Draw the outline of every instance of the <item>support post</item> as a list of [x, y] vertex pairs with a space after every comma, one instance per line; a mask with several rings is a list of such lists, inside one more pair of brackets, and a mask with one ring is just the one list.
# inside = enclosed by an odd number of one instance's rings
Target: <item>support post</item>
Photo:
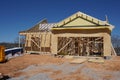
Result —
[[18, 45], [20, 48], [20, 41], [21, 43], [20, 38], [20, 34], [19, 36], [19, 45]]

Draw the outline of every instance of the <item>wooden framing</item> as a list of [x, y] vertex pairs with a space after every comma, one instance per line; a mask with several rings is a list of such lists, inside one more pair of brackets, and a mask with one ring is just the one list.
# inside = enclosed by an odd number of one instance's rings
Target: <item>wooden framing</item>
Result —
[[28, 30], [19, 32], [21, 33], [19, 34], [22, 35], [26, 36], [26, 41], [25, 48], [26, 46], [26, 51], [35, 51], [44, 52], [48, 52], [52, 54], [66, 54], [70, 55], [87, 56], [111, 56], [112, 53], [115, 53], [111, 45], [111, 33], [113, 28], [115, 28], [110, 24], [106, 22], [108, 21], [102, 21], [100, 20], [83, 13], [79, 12], [78, 12], [63, 20], [58, 23], [47, 23], [47, 20], [44, 20], [37, 24], [33, 27]]
[[63, 53], [71, 55], [87, 56], [94, 55], [103, 56], [103, 37], [72, 37], [68, 38], [64, 37], [58, 37], [58, 52], [56, 52], [60, 54], [60, 53], [64, 54]]

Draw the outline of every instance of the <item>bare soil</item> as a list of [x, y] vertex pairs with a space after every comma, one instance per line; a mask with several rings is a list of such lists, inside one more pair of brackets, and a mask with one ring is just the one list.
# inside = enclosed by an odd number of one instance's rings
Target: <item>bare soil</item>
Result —
[[[103, 63], [95, 63], [87, 62], [80, 64], [71, 64], [69, 63], [70, 59], [60, 58], [56, 58], [52, 56], [46, 55], [36, 55], [30, 54], [32, 55], [26, 54], [25, 55], [10, 59], [9, 61], [5, 63], [1, 63], [0, 66], [0, 73], [2, 73], [6, 75], [8, 75], [14, 78], [18, 78], [18, 77], [23, 76], [29, 80], [30, 80], [34, 79], [31, 77], [34, 76], [40, 73], [43, 74], [45, 74], [45, 78], [47, 75], [50, 79], [51, 80], [119, 80], [120, 78], [120, 58], [119, 56], [115, 57], [113, 57], [109, 60], [105, 60], [105, 62]], [[48, 78], [47, 80], [49, 80]], [[20, 79], [17, 79], [18, 80]]]
[[31, 65], [37, 65], [42, 64], [42, 65], [51, 63], [54, 64], [60, 64], [65, 62], [65, 59], [52, 57], [52, 56], [43, 55], [39, 55], [29, 54], [31, 55], [26, 54], [25, 55], [10, 59], [9, 61], [5, 63], [1, 63], [0, 66], [0, 73], [7, 74], [15, 72], [19, 70], [21, 70]]

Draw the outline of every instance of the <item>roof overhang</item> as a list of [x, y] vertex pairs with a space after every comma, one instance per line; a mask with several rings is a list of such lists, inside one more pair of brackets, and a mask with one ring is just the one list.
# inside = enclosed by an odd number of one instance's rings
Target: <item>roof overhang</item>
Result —
[[50, 29], [53, 30], [84, 30], [97, 29], [110, 29], [108, 30], [112, 31], [114, 27], [112, 26], [107, 27], [109, 26], [103, 26], [101, 27], [55, 27]]

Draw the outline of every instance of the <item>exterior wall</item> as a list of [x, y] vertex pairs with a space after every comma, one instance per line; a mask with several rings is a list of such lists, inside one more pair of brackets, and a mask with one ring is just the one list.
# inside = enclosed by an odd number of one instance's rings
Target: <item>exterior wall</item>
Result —
[[57, 48], [58, 40], [58, 36], [56, 34], [52, 34], [52, 38], [51, 41], [52, 39], [51, 44], [51, 53], [53, 54], [57, 54]]
[[48, 33], [44, 32], [39, 33], [41, 32], [27, 33], [22, 34], [20, 35], [24, 35], [26, 36], [26, 40], [25, 47], [27, 47], [31, 48], [31, 37], [40, 37], [41, 40], [40, 47], [50, 47], [52, 55], [53, 54], [57, 54], [57, 47], [58, 41], [58, 37], [103, 37], [104, 41], [103, 40], [104, 44], [104, 48], [103, 46], [104, 50], [104, 55], [102, 56], [111, 56], [111, 34], [110, 36], [111, 31], [109, 29], [105, 28], [106, 29], [93, 29], [85, 30], [81, 29], [83, 30], [78, 29], [74, 30], [71, 29], [69, 30], [70, 29], [66, 30], [68, 29], [62, 30], [53, 30], [51, 34], [51, 32], [46, 32]]
[[39, 42], [40, 40], [40, 44], [39, 45], [38, 43], [39, 47], [44, 48], [44, 47], [48, 48], [49, 47], [50, 49], [51, 43], [51, 32], [32, 32], [30, 33], [20, 34], [26, 36], [25, 48], [26, 47], [30, 49], [32, 46], [31, 47], [32, 42], [31, 39], [32, 37], [36, 37], [40, 38]]
[[51, 36], [50, 32], [44, 32], [40, 35], [42, 36], [41, 39], [41, 47], [50, 47], [51, 43], [49, 42], [51, 42], [50, 38], [51, 40]]
[[28, 34], [26, 36], [26, 41], [25, 46], [30, 47], [31, 47], [30, 43], [31, 45], [31, 36], [32, 35]]
[[111, 36], [106, 33], [104, 35], [104, 56], [111, 56], [111, 50], [112, 52], [111, 48], [112, 47], [111, 43], [112, 45], [111, 40]]
[[57, 30], [59, 31], [55, 30], [51, 32], [53, 32], [52, 39], [52, 43], [50, 44], [52, 44], [51, 48], [52, 52], [52, 54], [57, 54], [57, 45], [58, 37], [103, 37], [104, 41], [104, 52], [103, 56], [111, 56], [111, 40], [110, 36], [111, 38], [110, 34], [110, 30], [108, 29], [94, 29], [92, 30]]

